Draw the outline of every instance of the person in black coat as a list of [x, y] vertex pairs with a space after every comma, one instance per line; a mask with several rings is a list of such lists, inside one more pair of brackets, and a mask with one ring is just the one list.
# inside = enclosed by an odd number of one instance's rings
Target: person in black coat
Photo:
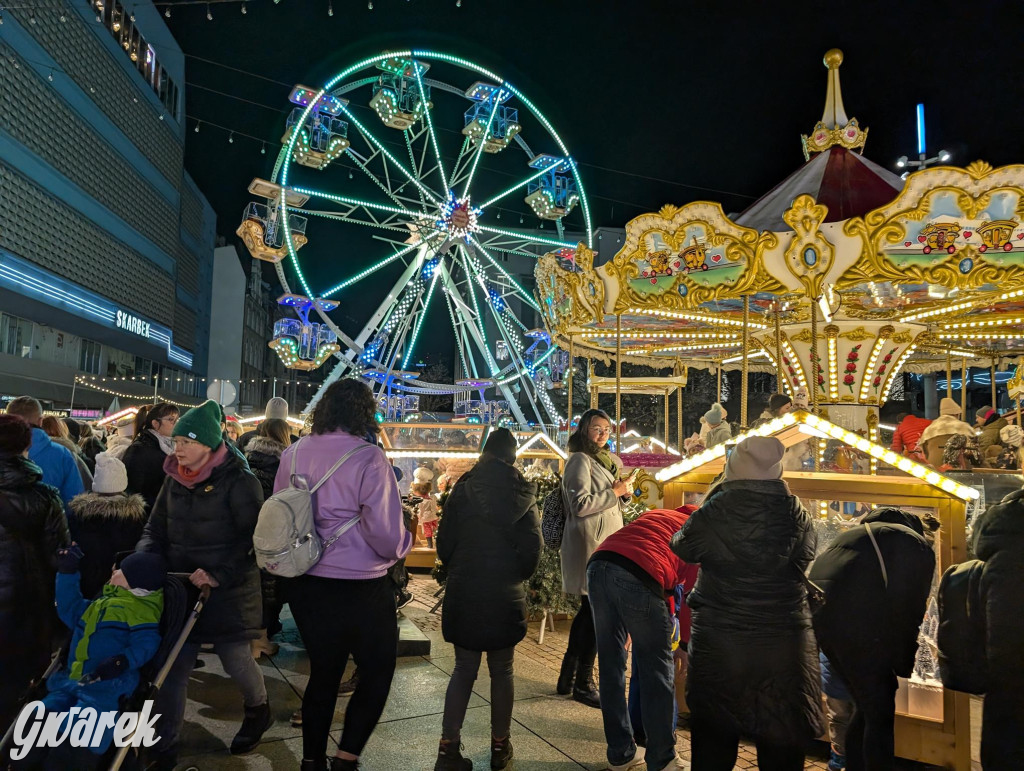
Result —
[[151, 510], [166, 477], [164, 462], [173, 449], [172, 431], [179, 417], [179, 409], [170, 403], [158, 403], [149, 409], [145, 416], [145, 427], [137, 433], [134, 439], [125, 451], [121, 459], [126, 466], [128, 477], [128, 493], [142, 495], [147, 505], [147, 510]]
[[848, 687], [856, 707], [846, 735], [846, 761], [849, 771], [881, 771], [894, 768], [894, 723], [897, 676], [910, 677], [914, 667], [919, 634], [935, 572], [935, 553], [925, 537], [922, 522], [918, 517], [894, 508], [875, 509], [860, 519], [861, 524], [840, 534], [814, 562], [808, 577], [825, 592], [825, 603], [814, 615], [814, 630], [822, 650]]
[[486, 651], [491, 680], [492, 769], [504, 769], [513, 755], [509, 734], [513, 703], [513, 658], [515, 645], [525, 637], [527, 610], [523, 583], [537, 568], [542, 546], [536, 502], [536, 485], [526, 480], [515, 467], [516, 439], [504, 427], [490, 434], [477, 464], [459, 479], [445, 503], [441, 526], [437, 535], [437, 555], [448, 568], [442, 615], [443, 638], [455, 646], [455, 665], [447, 691], [436, 771], [472, 769], [472, 762], [460, 755], [460, 734], [482, 653]]
[[62, 501], [55, 489], [42, 483], [42, 470], [26, 457], [32, 441], [31, 426], [21, 418], [13, 415], [0, 415], [0, 726], [8, 726], [16, 716], [19, 700], [32, 679], [41, 675], [49, 662], [54, 632], [58, 629], [54, 611], [55, 557], [57, 549], [68, 545], [70, 541], [67, 522]]
[[984, 771], [999, 771], [1024, 768], [1024, 491], [1016, 491], [980, 516], [973, 528], [972, 544], [975, 555], [985, 562], [981, 583], [986, 622], [986, 654], [989, 676], [989, 686], [984, 698], [981, 749], [981, 761]]
[[126, 495], [127, 477], [124, 463], [105, 452], [96, 455], [96, 471], [92, 491], [75, 497], [69, 505], [76, 523], [75, 539], [83, 553], [79, 566], [81, 594], [87, 599], [93, 599], [110, 579], [118, 553], [132, 551], [142, 534], [147, 510], [145, 500], [138, 494]]
[[733, 769], [741, 736], [755, 741], [760, 769], [803, 771], [805, 743], [824, 732], [818, 656], [802, 574], [815, 554], [816, 536], [810, 516], [782, 479], [784, 445], [773, 437], [750, 437], [736, 446], [727, 461], [723, 480], [709, 491], [703, 502], [673, 538], [672, 549], [684, 562], [701, 565], [697, 582], [687, 601], [693, 611], [686, 698], [691, 711], [692, 771]]
[[189, 573], [192, 584], [211, 587], [210, 598], [161, 689], [154, 712], [162, 715], [156, 729], [161, 739], [153, 750], [161, 767], [173, 767], [184, 710], [189, 677], [202, 643], [211, 643], [225, 670], [243, 691], [245, 718], [230, 747], [233, 755], [253, 750], [272, 721], [261, 669], [252, 658], [250, 641], [256, 638], [261, 624], [260, 578], [252, 547], [253, 534], [263, 498], [262, 489], [239, 455], [229, 449], [222, 439], [218, 404], [209, 400], [183, 414], [174, 427], [175, 452], [163, 464], [168, 477], [155, 502], [136, 550], [160, 553], [166, 558], [168, 571]]

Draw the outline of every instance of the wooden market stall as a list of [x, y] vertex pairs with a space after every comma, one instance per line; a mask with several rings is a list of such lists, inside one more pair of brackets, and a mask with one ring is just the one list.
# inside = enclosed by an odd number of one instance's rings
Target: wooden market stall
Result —
[[[815, 517], [820, 551], [842, 530], [854, 524], [858, 515], [874, 506], [894, 506], [922, 515], [931, 515], [940, 522], [934, 543], [936, 554], [936, 582], [946, 567], [967, 560], [966, 505], [978, 499], [978, 491], [972, 486], [947, 477], [841, 427], [801, 410], [766, 424], [747, 435], [776, 436], [788, 448], [807, 441], [818, 458], [840, 446], [863, 457], [864, 461], [874, 460], [877, 473], [870, 473], [873, 464], [866, 462], [855, 465], [866, 473], [838, 473], [831, 471], [785, 472], [784, 480]], [[895, 748], [897, 756], [960, 771], [970, 770], [970, 695], [944, 689], [938, 678], [935, 639], [938, 617], [933, 595], [925, 617], [914, 675], [909, 679], [901, 678], [896, 700]], [[721, 445], [663, 470], [658, 476], [663, 485], [666, 507], [698, 502], [725, 467], [726, 447]]]

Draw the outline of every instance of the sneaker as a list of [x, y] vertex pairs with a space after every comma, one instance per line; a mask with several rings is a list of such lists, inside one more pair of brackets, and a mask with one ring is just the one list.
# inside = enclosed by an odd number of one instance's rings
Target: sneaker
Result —
[[357, 688], [359, 680], [358, 670], [357, 669], [349, 680], [341, 682], [339, 687], [338, 694], [339, 696], [352, 694]]
[[259, 659], [261, 655], [274, 656], [279, 652], [279, 645], [270, 641], [266, 629], [260, 631], [260, 637], [251, 641], [252, 654], [254, 659]]
[[490, 764], [492, 770], [499, 771], [506, 768], [513, 757], [513, 747], [509, 737], [507, 737], [502, 741], [492, 739]]
[[622, 764], [609, 764], [610, 771], [627, 771], [644, 763], [645, 761], [645, 749], [642, 747], [636, 747], [633, 757], [628, 761]]
[[269, 706], [269, 701], [263, 704], [255, 707], [245, 707], [243, 721], [238, 732], [233, 739], [230, 746], [230, 753], [234, 755], [249, 753], [258, 746], [263, 735], [273, 722], [273, 718]]
[[472, 771], [473, 767], [472, 760], [461, 755], [462, 745], [456, 740], [442, 739], [439, 742], [438, 756], [433, 771]]
[[414, 595], [410, 592], [403, 590], [397, 594], [397, 609], [402, 609], [414, 600]]
[[290, 725], [294, 727], [301, 727], [303, 723], [302, 712], [301, 708], [292, 713], [290, 720]]

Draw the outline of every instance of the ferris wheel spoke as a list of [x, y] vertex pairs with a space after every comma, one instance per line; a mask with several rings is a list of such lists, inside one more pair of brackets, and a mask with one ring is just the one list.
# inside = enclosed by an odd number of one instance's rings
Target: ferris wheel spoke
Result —
[[[391, 162], [395, 168], [407, 179], [413, 183], [434, 205], [440, 205], [439, 197], [430, 190], [409, 170], [385, 147], [384, 143], [371, 132], [356, 118], [348, 107], [342, 104], [341, 109], [357, 129], [364, 140], [378, 151], [384, 159]], [[386, 173], [387, 173], [387, 163], [382, 163]]]
[[[444, 171], [443, 161], [432, 119], [431, 109], [424, 110], [425, 116], [425, 120], [431, 142], [433, 147], [439, 173], [440, 173], [443, 189], [448, 190], [448, 183]], [[420, 94], [424, 93], [421, 70], [417, 67], [415, 70], [416, 78]]]
[[[347, 215], [358, 209], [372, 210], [378, 212], [403, 215], [411, 219], [418, 218], [420, 214], [402, 206], [393, 206], [335, 194], [328, 193], [308, 188], [296, 187], [294, 191], [313, 197], [322, 198], [349, 208], [342, 214]], [[294, 210], [303, 211], [298, 209]]]
[[483, 209], [485, 209], [509, 195], [526, 186], [531, 182], [560, 168], [567, 162], [563, 159], [551, 166], [543, 168], [511, 186], [502, 192], [496, 195], [487, 201], [478, 205]]
[[463, 199], [469, 195], [470, 187], [481, 157], [486, 146], [485, 140], [490, 131], [496, 114], [501, 105], [502, 99], [504, 92], [500, 90], [494, 99], [494, 105], [491, 111], [485, 128], [478, 141], [478, 145], [474, 155], [471, 167], [463, 189]]
[[517, 288], [521, 297], [530, 307], [539, 312], [541, 311], [540, 307], [536, 302], [529, 291], [524, 288], [515, 278], [511, 276], [489, 252], [472, 236], [468, 236], [469, 242], [475, 246], [498, 272], [506, 278], [513, 286]]
[[428, 313], [432, 297], [438, 282], [441, 272], [435, 269], [432, 279], [420, 312], [402, 360], [402, 370], [406, 369], [414, 351], [422, 327]]
[[411, 244], [396, 252], [382, 259], [365, 269], [357, 273], [324, 292], [320, 296], [325, 298], [330, 296], [375, 273], [379, 270], [395, 262], [406, 254], [419, 246], [419, 244]]
[[471, 161], [472, 154], [466, 155], [471, 146], [469, 137], [465, 137], [464, 140], [453, 166], [452, 172], [449, 178], [449, 189], [454, 189], [464, 178], [469, 168], [462, 165]]
[[503, 236], [525, 244], [535, 243], [548, 245], [560, 248], [575, 248], [576, 244], [561, 240], [546, 237], [535, 234], [524, 233], [497, 228], [485, 225], [479, 225], [481, 231], [499, 236]]

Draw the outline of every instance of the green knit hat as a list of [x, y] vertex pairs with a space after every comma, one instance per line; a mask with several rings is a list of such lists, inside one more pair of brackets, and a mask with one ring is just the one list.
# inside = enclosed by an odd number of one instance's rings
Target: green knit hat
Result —
[[187, 411], [179, 418], [173, 429], [172, 436], [180, 436], [189, 438], [213, 449], [217, 448], [222, 441], [222, 432], [220, 424], [220, 407], [214, 400], [208, 400], [202, 404]]

